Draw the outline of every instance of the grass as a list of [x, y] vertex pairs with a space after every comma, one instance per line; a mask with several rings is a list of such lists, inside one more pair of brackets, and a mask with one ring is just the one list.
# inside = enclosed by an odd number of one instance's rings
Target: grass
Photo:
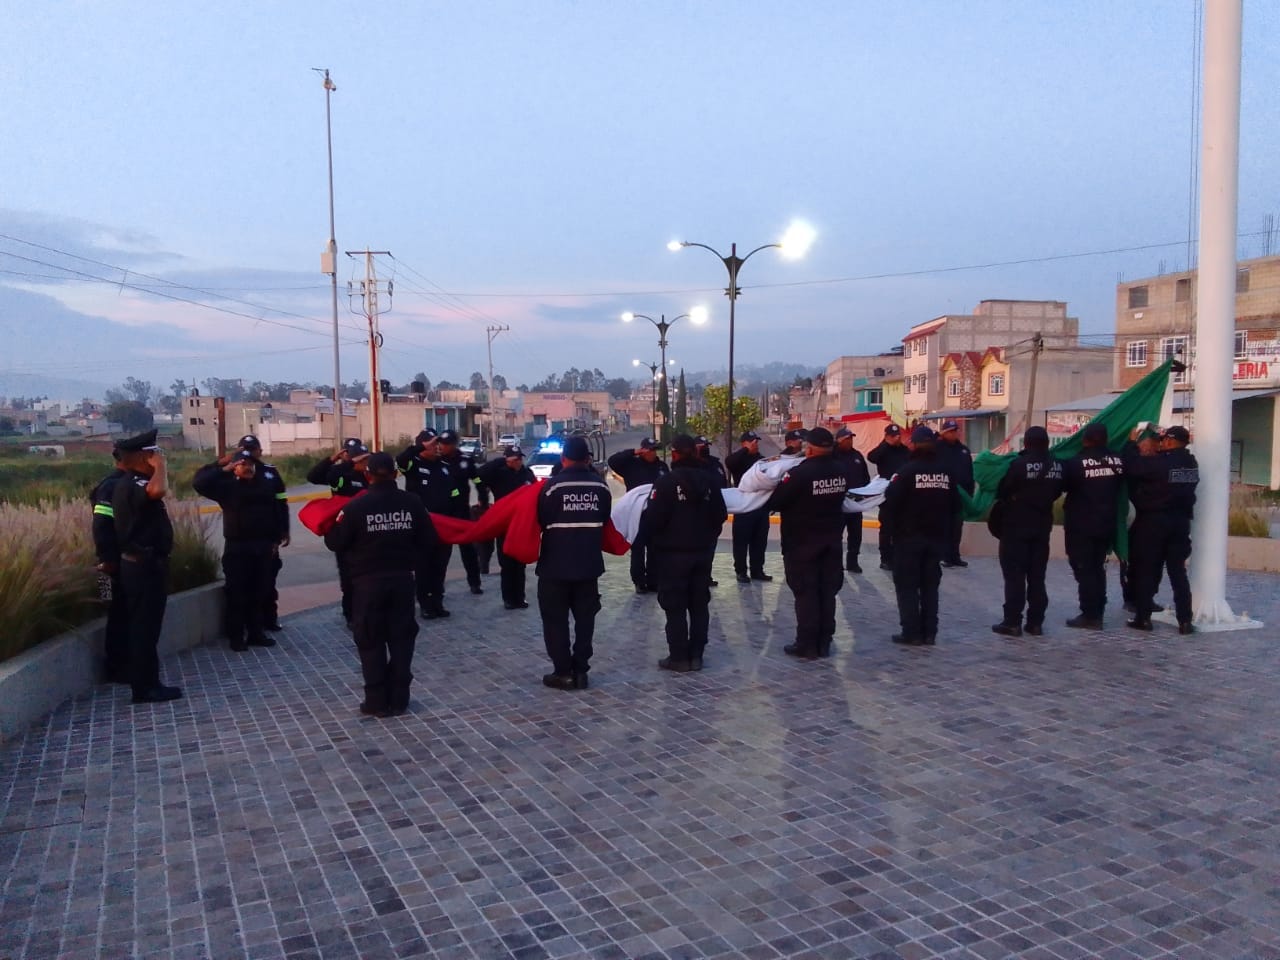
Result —
[[[29, 505], [0, 502], [0, 598], [0, 660], [4, 660], [65, 631], [104, 614], [98, 596], [88, 503], [61, 501]], [[176, 538], [170, 565], [169, 591], [176, 592], [216, 580], [219, 564], [218, 551], [208, 544], [211, 520], [198, 514], [194, 504], [168, 503]]]
[[1230, 497], [1228, 517], [1228, 535], [1233, 536], [1263, 538], [1270, 538], [1270, 517], [1272, 509], [1269, 502], [1271, 499], [1258, 490], [1246, 487], [1233, 487]]

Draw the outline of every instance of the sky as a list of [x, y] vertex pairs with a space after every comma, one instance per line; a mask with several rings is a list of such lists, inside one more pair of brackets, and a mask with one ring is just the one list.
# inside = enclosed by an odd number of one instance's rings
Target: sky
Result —
[[[707, 250], [668, 251], [672, 238], [745, 251], [776, 241], [796, 219], [813, 226], [817, 239], [801, 261], [762, 249], [741, 270], [734, 347], [738, 365], [781, 360], [822, 366], [835, 356], [889, 350], [914, 322], [971, 310], [981, 299], [1064, 299], [1091, 343], [1110, 343], [1116, 283], [1187, 264], [1191, 190], [1196, 0], [1036, 0], [776, 2], [743, 0], [385, 2], [361, 5], [325, 0], [162, 5], [118, 0], [46, 0], [8, 10], [0, 78], [0, 185], [0, 392], [52, 377], [111, 385], [131, 375], [162, 385], [211, 377], [332, 382], [332, 296], [319, 259], [330, 235], [324, 89], [314, 67], [330, 68], [342, 377], [368, 380], [367, 328], [346, 293], [365, 265], [340, 253], [375, 248], [378, 275], [395, 283], [389, 311], [381, 317], [383, 375], [398, 383], [423, 370], [433, 382], [488, 371], [486, 326], [509, 325], [493, 342], [494, 369], [516, 385], [577, 365], [627, 377], [659, 355], [654, 328], [619, 320], [624, 311], [671, 318], [705, 305], [708, 323], [676, 322], [667, 355], [686, 369], [724, 368], [729, 344], [725, 267]], [[1264, 216], [1280, 213], [1280, 4], [1245, 0], [1239, 215], [1242, 257], [1261, 254]]]

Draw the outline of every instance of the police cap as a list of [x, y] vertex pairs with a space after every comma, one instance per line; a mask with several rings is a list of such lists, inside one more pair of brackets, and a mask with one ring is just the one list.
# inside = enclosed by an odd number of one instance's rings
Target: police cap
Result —
[[120, 440], [115, 444], [115, 448], [122, 453], [130, 453], [156, 450], [157, 429], [152, 429], [136, 436]]
[[1189, 432], [1184, 426], [1178, 425], [1174, 425], [1167, 428], [1163, 431], [1163, 437], [1185, 444], [1190, 442], [1190, 436]]
[[788, 431], [785, 435], [785, 441], [791, 441], [798, 440], [802, 441], [806, 440], [808, 433], [803, 429], [794, 429]]
[[352, 456], [357, 456], [368, 451], [365, 446], [359, 438], [353, 437], [349, 437], [344, 440], [343, 449]]
[[437, 438], [437, 432], [432, 429], [428, 428], [419, 432], [416, 437], [416, 442], [420, 444]]
[[523, 458], [524, 454], [523, 450], [517, 445], [509, 445], [503, 448], [503, 456], [506, 458], [516, 457]]
[[378, 452], [370, 455], [365, 468], [370, 475], [382, 477], [394, 475], [396, 471], [395, 461], [387, 452]]
[[840, 427], [836, 432], [834, 436], [837, 441], [842, 439], [855, 437], [856, 435], [846, 427]]
[[683, 456], [691, 456], [696, 454], [697, 450], [698, 440], [686, 434], [681, 434], [674, 437], [670, 444], [670, 450]]
[[1025, 431], [1023, 441], [1025, 446], [1040, 449], [1047, 449], [1049, 442], [1049, 436], [1047, 430], [1042, 426], [1031, 426]]
[[255, 463], [255, 459], [253, 453], [247, 450], [238, 450], [231, 458], [231, 463], [247, 462]]
[[810, 446], [825, 449], [834, 447], [834, 439], [830, 431], [824, 428], [818, 427], [808, 431], [805, 439]]
[[261, 444], [258, 437], [252, 434], [247, 434], [238, 441], [238, 447], [246, 449], [261, 450]]
[[[588, 460], [590, 456], [589, 445], [584, 437], [575, 436], [565, 440], [562, 450], [562, 457], [567, 460], [578, 462]], [[651, 442], [646, 440], [641, 442]]]
[[1108, 444], [1109, 436], [1107, 428], [1103, 423], [1087, 423], [1082, 432], [1082, 438], [1084, 442], [1088, 444], [1104, 445]]
[[[657, 442], [651, 438], [644, 438], [639, 442], [638, 447], [640, 449], [652, 450], [657, 448]], [[571, 438], [574, 439], [584, 439], [582, 438]]]
[[959, 429], [959, 425], [957, 421], [953, 419], [948, 419], [943, 421], [939, 432], [943, 433]]
[[895, 424], [891, 423], [885, 427], [884, 432], [885, 436], [897, 436], [901, 434], [901, 428]]
[[438, 434], [437, 439], [439, 443], [447, 445], [457, 445], [459, 442], [459, 435], [455, 430], [447, 429]]
[[936, 435], [932, 429], [924, 425], [920, 425], [915, 427], [910, 437], [912, 444], [931, 443], [936, 440]]
[[761, 439], [759, 435], [752, 431], [745, 431], [740, 437], [740, 442], [743, 443], [758, 441]]

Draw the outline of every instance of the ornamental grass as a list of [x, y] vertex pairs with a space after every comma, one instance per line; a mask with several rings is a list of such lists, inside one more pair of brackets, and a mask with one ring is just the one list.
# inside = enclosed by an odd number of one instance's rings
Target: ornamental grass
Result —
[[[7, 659], [41, 642], [104, 614], [99, 598], [91, 531], [91, 516], [87, 502], [47, 501], [33, 505], [0, 503], [0, 660]], [[166, 503], [174, 526], [174, 549], [170, 563], [169, 591], [175, 592], [215, 581], [218, 573], [218, 551], [208, 543], [211, 521], [197, 512], [194, 504], [180, 504], [171, 500]]]

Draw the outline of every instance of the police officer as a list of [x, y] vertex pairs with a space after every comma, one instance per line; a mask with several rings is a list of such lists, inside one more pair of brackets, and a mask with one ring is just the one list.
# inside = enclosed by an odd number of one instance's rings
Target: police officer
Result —
[[[732, 528], [733, 555], [736, 576], [738, 583], [749, 583], [753, 580], [770, 581], [774, 578], [765, 573], [763, 567], [769, 532], [769, 512], [765, 509], [734, 513]], [[740, 448], [729, 455], [725, 461], [734, 487], [738, 486], [743, 477], [754, 464], [764, 458], [759, 451], [760, 436], [752, 431], [746, 431], [740, 437]]]
[[[884, 428], [883, 440], [867, 456], [867, 460], [876, 465], [878, 477], [889, 479], [905, 464], [911, 452], [903, 443], [901, 427], [891, 423]], [[878, 510], [880, 566], [882, 570], [893, 570], [893, 531], [894, 525], [884, 504]]]
[[784, 446], [779, 456], [802, 456], [804, 453], [804, 443], [807, 435], [807, 431], [798, 428], [787, 431], [784, 436]]
[[1184, 426], [1175, 425], [1165, 429], [1160, 436], [1159, 452], [1151, 456], [1138, 456], [1131, 444], [1126, 446], [1123, 466], [1130, 485], [1130, 498], [1137, 512], [1131, 530], [1131, 575], [1135, 609], [1134, 619], [1127, 623], [1132, 628], [1150, 632], [1154, 596], [1162, 566], [1168, 572], [1180, 634], [1194, 633], [1191, 591], [1185, 564], [1191, 553], [1190, 530], [1199, 478], [1197, 461], [1187, 448], [1191, 436]]
[[[473, 457], [462, 454], [458, 447], [460, 439], [456, 431], [447, 429], [440, 432], [437, 438], [439, 456], [449, 469], [455, 485], [459, 493], [452, 501], [452, 516], [464, 519], [471, 519], [471, 486], [478, 486], [478, 466]], [[483, 594], [478, 546], [473, 543], [462, 543], [458, 547], [470, 592], [477, 595]], [[478, 488], [479, 507], [488, 508], [488, 492]]]
[[[342, 447], [337, 453], [323, 458], [313, 466], [307, 475], [307, 483], [330, 486], [331, 495], [353, 497], [367, 490], [368, 483], [364, 468], [369, 452], [360, 439], [351, 437], [344, 440]], [[341, 611], [349, 629], [352, 624], [351, 585], [343, 554], [336, 548], [332, 530], [324, 536], [324, 544], [335, 553], [341, 594]]]
[[[1118, 572], [1125, 612], [1132, 613], [1136, 611], [1134, 599], [1133, 579], [1130, 574], [1134, 558], [1133, 527], [1131, 522], [1128, 531], [1128, 558], [1118, 560]], [[1138, 434], [1136, 445], [1137, 456], [1156, 456], [1160, 451], [1161, 440], [1159, 427], [1148, 424]], [[1156, 570], [1153, 592], [1160, 587], [1161, 570]], [[1165, 607], [1153, 601], [1151, 606], [1152, 613], [1164, 611]], [[1134, 450], [1126, 445], [1122, 453], [1122, 462], [1125, 455], [1132, 454]], [[1131, 484], [1126, 484], [1131, 499]]]
[[891, 636], [893, 642], [906, 645], [935, 645], [938, 628], [939, 586], [941, 579], [941, 562], [950, 542], [953, 518], [960, 510], [959, 488], [953, 473], [938, 459], [936, 437], [927, 426], [919, 426], [912, 432], [909, 459], [898, 469], [885, 492], [889, 521], [893, 526], [893, 579], [897, 601], [901, 632]]
[[[438, 433], [427, 428], [418, 434], [414, 445], [409, 446], [396, 457], [396, 462], [405, 478], [405, 491], [418, 497], [428, 512], [454, 517], [460, 515], [455, 505], [462, 495], [448, 464], [441, 459], [438, 444]], [[430, 549], [421, 556], [415, 573], [418, 603], [424, 619], [446, 618], [452, 614], [443, 607], [445, 577], [452, 553], [452, 545], [433, 537]]]
[[[719, 490], [728, 487], [728, 481], [722, 461], [711, 452], [711, 442], [705, 437], [700, 435], [694, 438], [698, 463], [708, 474], [709, 479]], [[708, 547], [708, 554], [713, 565], [719, 538], [712, 540]], [[718, 587], [720, 582], [711, 576], [710, 587]]]
[[1053, 505], [1062, 492], [1063, 480], [1062, 464], [1049, 453], [1049, 436], [1044, 427], [1031, 426], [1024, 433], [1023, 448], [998, 485], [996, 499], [1002, 503], [1003, 514], [1000, 529], [999, 559], [1004, 581], [1003, 618], [991, 629], [1002, 636], [1019, 637], [1025, 632], [1034, 636], [1042, 635], [1048, 601], [1045, 580], [1053, 518]]
[[381, 718], [405, 713], [410, 701], [411, 668], [418, 626], [413, 613], [415, 594], [413, 572], [421, 557], [430, 552], [436, 534], [419, 498], [396, 487], [396, 464], [389, 454], [381, 452], [369, 456], [367, 471], [371, 484], [368, 494], [346, 505], [333, 527], [339, 548], [348, 558], [353, 589], [354, 639], [360, 657], [365, 693], [360, 712]]
[[785, 654], [806, 659], [829, 656], [835, 629], [835, 598], [844, 581], [841, 565], [842, 505], [849, 484], [843, 466], [832, 457], [834, 438], [825, 428], [815, 428], [807, 433], [806, 459], [786, 473], [766, 504], [766, 509], [779, 511], [781, 518], [781, 543], [786, 581], [794, 596], [796, 623], [795, 642], [784, 647]]
[[682, 672], [701, 669], [708, 636], [712, 555], [727, 513], [720, 486], [700, 455], [694, 438], [681, 434], [671, 440], [671, 470], [654, 483], [646, 511], [649, 515], [652, 548], [658, 556], [658, 601], [666, 615], [666, 635], [670, 654], [657, 663], [661, 669]]
[[[840, 427], [835, 434], [836, 447], [832, 457], [845, 468], [848, 481], [848, 488], [852, 490], [866, 486], [870, 481], [869, 469], [863, 455], [853, 445], [855, 435], [847, 427]], [[844, 524], [847, 540], [844, 570], [858, 575], [863, 572], [859, 562], [859, 557], [863, 536], [863, 516], [859, 513], [845, 515]]]
[[[938, 435], [937, 454], [942, 464], [953, 473], [961, 490], [972, 497], [975, 487], [972, 452], [960, 439], [958, 422], [952, 418], [943, 421]], [[960, 556], [960, 548], [964, 527], [963, 511], [956, 511], [953, 516], [953, 523], [947, 552], [943, 562], [943, 567], [954, 568], [968, 567], [967, 562]]]
[[263, 599], [263, 613], [264, 629], [274, 631], [282, 629], [278, 619], [278, 601], [277, 578], [283, 565], [279, 551], [290, 544], [290, 517], [287, 490], [281, 474], [276, 466], [263, 461], [261, 444], [257, 435], [247, 434], [239, 440], [238, 449], [249, 453], [255, 461], [257, 474], [273, 488], [278, 505], [283, 534], [272, 552], [269, 581]]
[[165, 456], [156, 444], [156, 430], [121, 441], [117, 446], [124, 474], [115, 484], [112, 494], [112, 508], [116, 539], [120, 550], [120, 584], [125, 597], [129, 631], [129, 670], [133, 703], [164, 702], [182, 697], [181, 688], [161, 684], [157, 648], [166, 606], [169, 559], [173, 544], [173, 530], [163, 502], [168, 488]]
[[250, 645], [268, 647], [275, 645], [275, 640], [266, 633], [264, 624], [265, 596], [269, 589], [278, 545], [286, 535], [280, 519], [280, 502], [276, 497], [276, 483], [263, 477], [252, 454], [240, 449], [198, 469], [192, 482], [195, 492], [221, 505], [224, 546], [222, 562], [225, 580], [226, 622], [231, 651], [247, 651]]
[[[511, 445], [504, 448], [501, 456], [490, 460], [479, 469], [478, 476], [480, 496], [485, 501], [491, 493], [495, 502], [523, 487], [537, 482], [537, 478], [525, 464], [523, 450], [518, 446]], [[507, 610], [526, 609], [530, 606], [526, 599], [526, 565], [503, 552], [505, 537], [499, 537], [497, 545], [500, 574], [500, 584], [504, 605]]]
[[113, 496], [116, 483], [127, 475], [120, 465], [121, 453], [117, 447], [113, 447], [112, 454], [116, 467], [94, 487], [90, 495], [92, 507], [92, 534], [96, 556], [100, 598], [108, 604], [104, 636], [104, 673], [110, 683], [130, 683], [128, 658], [129, 644], [129, 628], [125, 593], [120, 582], [120, 551], [114, 527]]
[[[543, 676], [544, 685], [560, 690], [586, 690], [596, 614], [601, 609], [598, 580], [604, 571], [602, 544], [604, 527], [610, 516], [611, 497], [607, 483], [590, 467], [590, 450], [584, 437], [571, 437], [563, 443], [561, 472], [546, 481], [537, 498], [537, 519], [542, 531], [540, 554], [536, 570], [538, 577], [538, 600], [546, 649], [553, 665], [553, 672]], [[572, 613], [574, 637], [571, 647], [569, 619]]]
[[[645, 437], [634, 450], [622, 450], [608, 458], [608, 467], [622, 479], [627, 491], [646, 484], [652, 484], [669, 470], [667, 464], [658, 458], [656, 441]], [[654, 593], [657, 588], [657, 572], [649, 553], [648, 523], [642, 513], [637, 534], [630, 551], [630, 573], [637, 594]]]
[[1084, 629], [1102, 629], [1106, 598], [1106, 560], [1115, 534], [1119, 501], [1124, 486], [1122, 458], [1107, 449], [1108, 435], [1106, 425], [1091, 422], [1082, 431], [1082, 452], [1063, 463], [1063, 484], [1066, 495], [1064, 506], [1064, 538], [1067, 557], [1077, 583], [1080, 614], [1065, 621], [1068, 627]]

